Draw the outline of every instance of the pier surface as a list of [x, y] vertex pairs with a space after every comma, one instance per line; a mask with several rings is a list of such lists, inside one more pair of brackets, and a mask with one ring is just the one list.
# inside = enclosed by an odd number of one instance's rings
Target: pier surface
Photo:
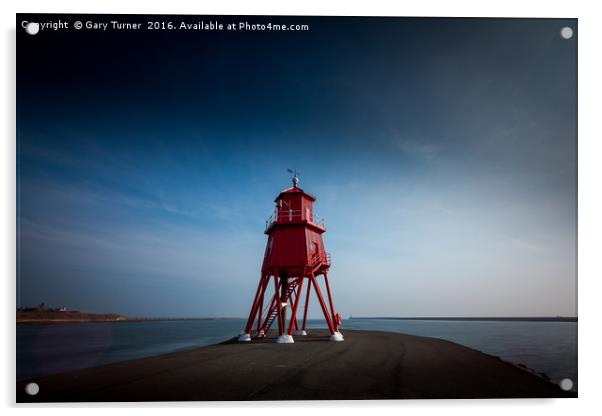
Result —
[[[90, 402], [250, 400], [390, 399], [497, 398], [527, 398], [576, 397], [576, 393], [566, 392], [539, 375], [478, 351], [440, 339], [372, 331], [343, 331], [345, 342], [330, 342], [326, 331], [314, 329], [307, 337], [296, 336], [294, 344], [276, 344], [274, 334], [263, 340], [244, 343], [229, 341], [221, 344], [54, 375], [17, 383], [17, 402]], [[30, 396], [25, 393], [25, 385], [32, 380], [40, 386], [38, 395]]]

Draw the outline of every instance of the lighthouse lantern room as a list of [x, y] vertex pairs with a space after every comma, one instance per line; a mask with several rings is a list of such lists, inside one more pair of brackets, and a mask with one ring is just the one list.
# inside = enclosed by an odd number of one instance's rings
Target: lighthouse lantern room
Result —
[[[312, 204], [317, 200], [298, 186], [299, 181], [296, 172], [289, 170], [294, 175], [292, 179], [293, 187], [283, 190], [275, 200], [275, 212], [266, 222], [265, 233], [268, 237], [262, 267], [261, 275], [246, 325], [238, 341], [250, 341], [254, 338], [263, 338], [275, 322], [278, 330], [277, 343], [294, 343], [293, 334], [302, 336], [307, 334], [307, 316], [311, 293], [315, 293], [330, 332], [332, 341], [343, 341], [343, 337], [339, 330], [341, 315], [335, 311], [328, 275], [331, 263], [330, 254], [326, 252], [322, 236], [326, 229], [324, 220], [315, 215]], [[290, 310], [290, 318], [287, 323], [287, 310]], [[303, 299], [302, 317], [299, 311]], [[325, 287], [325, 293], [320, 287]]]

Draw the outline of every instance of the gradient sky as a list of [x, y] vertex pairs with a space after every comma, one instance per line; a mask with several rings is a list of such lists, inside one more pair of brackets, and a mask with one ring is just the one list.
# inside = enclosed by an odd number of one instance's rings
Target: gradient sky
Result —
[[[153, 32], [131, 33], [41, 32], [38, 36], [17, 33], [18, 305], [65, 306], [91, 312], [114, 312], [134, 316], [246, 316], [258, 281], [265, 244], [264, 226], [278, 191], [289, 186], [288, 166], [300, 170], [300, 186], [317, 197], [315, 212], [326, 217], [325, 245], [333, 258], [331, 277], [337, 309], [345, 316], [519, 316], [576, 315], [576, 36], [566, 41], [559, 32], [567, 24], [577, 32], [576, 20], [335, 18], [254, 18], [246, 20], [310, 24], [310, 32], [264, 33]], [[319, 308], [313, 305], [313, 316], [320, 316]], [[233, 16], [219, 21], [242, 20]]]

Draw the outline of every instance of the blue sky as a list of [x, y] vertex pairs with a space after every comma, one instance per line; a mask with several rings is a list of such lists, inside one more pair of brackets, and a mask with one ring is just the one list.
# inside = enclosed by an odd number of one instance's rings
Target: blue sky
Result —
[[246, 316], [258, 280], [266, 238], [262, 231], [278, 191], [289, 186], [288, 166], [301, 171], [300, 187], [317, 196], [315, 211], [327, 219], [325, 243], [333, 258], [331, 276], [337, 309], [345, 316], [486, 316], [576, 315], [576, 38], [565, 40], [558, 34], [564, 25], [577, 29], [575, 20], [290, 18], [311, 25], [309, 33], [258, 33], [79, 34], [44, 33], [35, 37], [18, 34], [17, 88], [19, 271], [19, 304], [32, 306], [40, 302], [95, 312], [117, 312], [132, 316]]

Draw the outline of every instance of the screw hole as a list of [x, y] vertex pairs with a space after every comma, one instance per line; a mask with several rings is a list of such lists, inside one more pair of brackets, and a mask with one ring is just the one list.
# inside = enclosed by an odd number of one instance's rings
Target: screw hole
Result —
[[28, 383], [25, 387], [25, 391], [28, 395], [33, 396], [37, 395], [38, 394], [40, 389], [38, 384], [31, 382], [33, 383]]
[[571, 379], [569, 378], [565, 378], [561, 380], [559, 384], [561, 389], [565, 391], [570, 391], [573, 387], [573, 383]]

